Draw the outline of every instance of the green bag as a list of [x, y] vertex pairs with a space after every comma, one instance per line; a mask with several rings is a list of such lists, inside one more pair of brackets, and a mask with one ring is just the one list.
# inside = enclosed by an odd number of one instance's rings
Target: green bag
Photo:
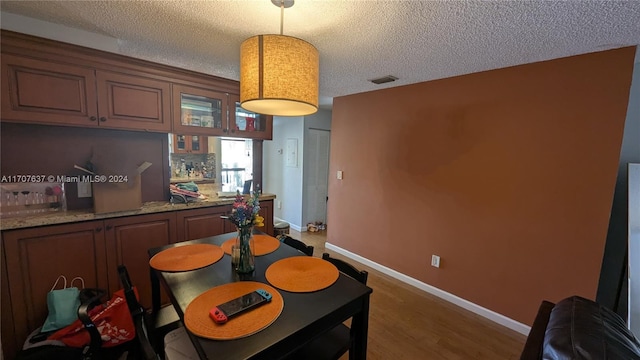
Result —
[[[80, 291], [77, 287], [73, 287], [73, 282], [79, 279], [82, 283], [84, 289], [84, 280], [79, 277], [72, 279], [69, 287], [67, 287], [67, 280], [65, 276], [60, 275], [47, 296], [48, 315], [42, 328], [41, 332], [46, 332], [60, 329], [71, 324], [78, 319], [77, 311], [80, 305], [79, 293]], [[62, 278], [64, 282], [62, 289], [55, 289]]]

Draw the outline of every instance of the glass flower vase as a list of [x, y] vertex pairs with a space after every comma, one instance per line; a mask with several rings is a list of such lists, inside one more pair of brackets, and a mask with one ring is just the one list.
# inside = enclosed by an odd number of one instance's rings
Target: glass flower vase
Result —
[[236, 247], [239, 251], [239, 255], [235, 269], [237, 273], [245, 274], [253, 272], [255, 268], [255, 261], [253, 241], [253, 226], [245, 226], [243, 227], [237, 227]]

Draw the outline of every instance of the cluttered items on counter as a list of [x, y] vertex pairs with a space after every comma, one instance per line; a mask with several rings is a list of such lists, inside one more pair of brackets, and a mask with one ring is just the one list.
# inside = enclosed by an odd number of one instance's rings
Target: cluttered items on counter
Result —
[[64, 186], [64, 182], [48, 182], [26, 183], [5, 183], [1, 184], [2, 200], [0, 203], [0, 215], [5, 218], [13, 217], [30, 216], [57, 211], [66, 211], [66, 200]]
[[205, 195], [199, 192], [198, 186], [194, 182], [190, 182], [186, 183], [170, 184], [171, 202], [174, 203], [186, 203], [198, 200], [202, 200], [207, 199]]

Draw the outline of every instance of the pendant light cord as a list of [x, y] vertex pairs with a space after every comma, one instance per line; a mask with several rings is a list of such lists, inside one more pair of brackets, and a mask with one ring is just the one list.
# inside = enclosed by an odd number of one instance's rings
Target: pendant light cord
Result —
[[281, 0], [281, 7], [280, 5], [281, 11], [281, 16], [280, 31], [280, 35], [283, 35], [283, 26], [284, 8], [284, 0]]

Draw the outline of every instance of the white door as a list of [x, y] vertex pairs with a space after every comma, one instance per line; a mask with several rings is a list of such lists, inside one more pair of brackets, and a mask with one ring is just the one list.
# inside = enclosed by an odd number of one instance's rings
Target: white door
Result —
[[628, 300], [628, 325], [630, 330], [635, 334], [640, 334], [640, 164], [628, 163], [628, 217], [629, 221], [628, 266], [628, 281], [629, 285]]
[[307, 143], [305, 147], [310, 154], [309, 161], [306, 191], [307, 199], [305, 210], [308, 222], [320, 221], [326, 223], [328, 187], [329, 156], [330, 146], [330, 131], [326, 130], [310, 129]]

